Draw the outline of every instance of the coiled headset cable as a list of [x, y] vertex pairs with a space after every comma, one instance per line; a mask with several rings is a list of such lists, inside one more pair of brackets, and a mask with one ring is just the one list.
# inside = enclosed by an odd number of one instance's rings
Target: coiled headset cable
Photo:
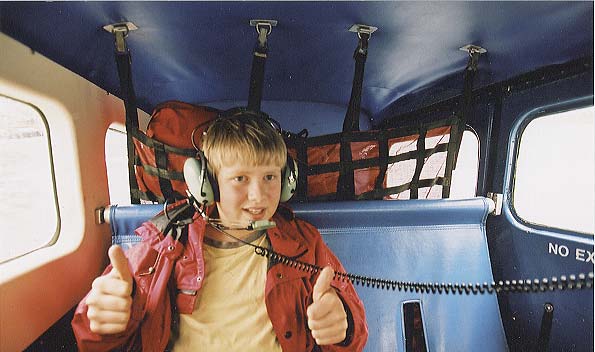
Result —
[[[520, 293], [573, 290], [592, 289], [594, 282], [594, 272], [567, 275], [555, 276], [549, 278], [533, 279], [505, 280], [486, 282], [467, 283], [421, 282], [404, 281], [375, 278], [335, 270], [333, 280], [342, 281], [348, 281], [357, 286], [386, 290], [436, 294], [464, 294], [469, 295], [503, 293]], [[207, 217], [204, 207], [200, 206], [191, 197], [189, 201], [210, 226], [218, 231], [237, 241], [254, 248], [255, 254], [265, 257], [273, 264], [277, 263], [291, 267], [298, 270], [313, 274], [320, 272], [323, 268], [317, 265], [300, 261], [269, 249], [243, 240], [231, 234], [225, 230], [248, 230], [253, 231], [264, 230], [276, 226], [275, 222], [266, 220], [252, 222], [245, 226], [241, 224], [231, 224], [236, 226], [224, 226], [219, 219]]]
[[[348, 281], [355, 285], [385, 290], [439, 294], [480, 294], [542, 292], [558, 290], [570, 290], [589, 289], [593, 288], [594, 273], [582, 274], [538, 279], [503, 280], [479, 283], [454, 283], [420, 282], [390, 280], [370, 277], [343, 272], [335, 271], [333, 279], [340, 281]], [[267, 258], [273, 263], [279, 263], [308, 273], [315, 274], [321, 271], [322, 267], [317, 265], [303, 262], [276, 252], [267, 248], [247, 242], [227, 232], [219, 222], [206, 221], [217, 230], [235, 240], [254, 248], [256, 254]], [[250, 225], [241, 229], [252, 230], [263, 230], [251, 223]]]

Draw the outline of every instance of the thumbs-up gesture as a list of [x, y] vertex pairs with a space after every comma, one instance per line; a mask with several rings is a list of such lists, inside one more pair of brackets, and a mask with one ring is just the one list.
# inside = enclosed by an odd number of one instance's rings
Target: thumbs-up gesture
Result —
[[86, 303], [88, 307], [87, 316], [90, 322], [90, 328], [92, 332], [100, 334], [112, 334], [122, 332], [125, 330], [130, 318], [132, 301], [131, 296], [133, 285], [133, 279], [128, 266], [128, 262], [122, 249], [119, 246], [115, 245], [109, 249], [108, 253], [112, 267], [112, 270], [106, 275], [96, 278], [92, 284], [92, 288], [86, 300]]
[[328, 345], [342, 342], [346, 336], [346, 331], [348, 327], [347, 316], [341, 300], [334, 289], [330, 284], [334, 276], [334, 272], [332, 268], [327, 266], [321, 272], [313, 288], [313, 303], [307, 308], [308, 324], [312, 335], [318, 345]]

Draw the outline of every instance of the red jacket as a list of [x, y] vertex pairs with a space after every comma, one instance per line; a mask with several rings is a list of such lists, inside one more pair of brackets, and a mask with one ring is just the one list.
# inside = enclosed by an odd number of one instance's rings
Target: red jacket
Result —
[[[126, 252], [135, 282], [131, 318], [124, 333], [109, 335], [99, 335], [90, 331], [85, 298], [78, 305], [72, 323], [80, 351], [105, 351], [124, 345], [124, 350], [133, 351], [139, 350], [148, 351], [164, 351], [170, 338], [172, 326], [172, 308], [182, 314], [189, 314], [193, 311], [197, 294], [201, 287], [205, 274], [202, 247], [206, 224], [203, 218], [195, 215], [194, 221], [189, 225], [186, 245], [175, 241], [172, 236], [163, 236], [166, 220], [164, 216], [158, 216], [137, 229], [136, 233], [142, 237], [143, 241]], [[265, 301], [272, 325], [283, 351], [311, 351], [317, 346], [307, 327], [306, 309], [312, 301], [312, 291], [317, 275], [286, 266], [275, 262], [268, 270], [265, 289]], [[273, 218], [277, 226], [266, 231], [273, 250], [303, 262], [324, 266], [331, 265], [335, 270], [344, 271], [343, 266], [326, 245], [317, 230], [310, 224], [294, 217], [292, 211], [281, 206]], [[341, 298], [347, 311], [349, 326], [346, 339], [342, 344], [319, 347], [323, 351], [361, 351], [366, 343], [368, 334], [363, 305], [351, 283], [333, 280], [332, 284]], [[175, 288], [167, 286], [175, 264], [174, 276]], [[170, 298], [175, 294], [175, 305], [170, 304]], [[104, 274], [112, 270], [109, 265]]]

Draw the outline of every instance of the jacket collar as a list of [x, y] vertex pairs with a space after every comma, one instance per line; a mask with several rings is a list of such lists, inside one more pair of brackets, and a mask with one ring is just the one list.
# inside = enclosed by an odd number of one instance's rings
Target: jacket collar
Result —
[[[294, 215], [291, 209], [286, 204], [280, 204], [272, 219], [278, 226], [268, 229], [267, 233], [272, 249], [277, 252], [286, 256], [298, 259], [307, 253], [307, 248], [293, 236], [287, 235], [296, 233], [297, 229], [291, 225], [291, 221], [294, 220]], [[190, 236], [189, 240], [193, 244], [195, 248], [201, 248], [207, 224], [204, 218], [197, 213], [193, 225], [199, 227], [194, 231], [190, 231]], [[212, 214], [216, 208], [213, 204], [204, 211], [208, 216]]]
[[267, 232], [272, 249], [277, 252], [286, 256], [298, 259], [306, 254], [307, 248], [297, 239], [295, 235], [299, 230], [294, 227], [291, 223], [294, 219], [293, 213], [289, 207], [283, 204], [280, 204], [278, 209], [273, 216], [273, 220], [278, 225], [275, 227], [267, 230]]

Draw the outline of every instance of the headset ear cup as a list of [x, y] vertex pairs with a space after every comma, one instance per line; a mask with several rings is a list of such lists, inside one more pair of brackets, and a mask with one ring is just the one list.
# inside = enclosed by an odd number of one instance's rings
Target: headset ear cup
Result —
[[280, 202], [286, 202], [292, 197], [295, 192], [297, 187], [298, 173], [298, 169], [297, 164], [292, 158], [288, 156], [286, 165], [282, 173], [282, 180]]
[[198, 203], [202, 205], [210, 205], [214, 203], [215, 197], [208, 175], [206, 161], [202, 153], [198, 153], [198, 158], [188, 158], [185, 162], [183, 170], [184, 176], [190, 195], [195, 198]]

